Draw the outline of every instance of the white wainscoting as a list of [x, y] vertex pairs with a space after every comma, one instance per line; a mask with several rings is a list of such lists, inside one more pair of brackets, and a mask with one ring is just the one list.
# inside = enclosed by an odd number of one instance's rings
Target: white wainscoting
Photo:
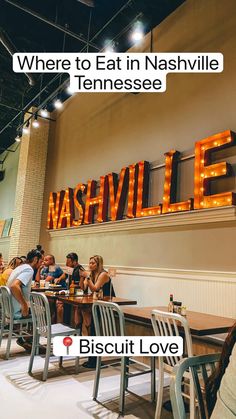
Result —
[[125, 298], [133, 298], [137, 300], [139, 306], [168, 305], [169, 294], [173, 292], [174, 300], [180, 301], [190, 310], [208, 313], [226, 317], [236, 318], [236, 272], [191, 271], [183, 270], [146, 268], [124, 267], [113, 266], [118, 270], [116, 276], [113, 280], [116, 295]]
[[[104, 268], [116, 268], [116, 277], [112, 279], [116, 295], [122, 298], [131, 298], [137, 300], [137, 306], [163, 306], [168, 304], [170, 294], [174, 294], [174, 300], [181, 301], [184, 306], [189, 310], [217, 315], [236, 319], [236, 272], [185, 270], [138, 267], [109, 266]], [[89, 269], [86, 263], [80, 262], [85, 269]], [[64, 269], [65, 263], [58, 264]]]

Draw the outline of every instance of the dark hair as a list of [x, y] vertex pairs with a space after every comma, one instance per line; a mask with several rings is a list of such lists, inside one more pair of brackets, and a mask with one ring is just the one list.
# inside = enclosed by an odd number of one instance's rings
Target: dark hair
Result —
[[31, 263], [36, 256], [38, 259], [38, 260], [42, 258], [42, 256], [40, 252], [41, 251], [36, 250], [38, 249], [34, 249], [29, 252], [28, 253], [26, 258], [27, 262]]
[[70, 253], [65, 257], [71, 259], [73, 261], [79, 262], [78, 261], [78, 255], [75, 253], [72, 252]]
[[217, 396], [217, 392], [220, 386], [221, 380], [229, 363], [229, 359], [232, 352], [233, 348], [236, 343], [236, 323], [235, 323], [228, 334], [222, 349], [220, 360], [217, 368], [209, 378], [206, 387], [206, 397], [208, 412], [210, 417], [215, 405]]
[[2, 258], [2, 253], [0, 253], [0, 258]]
[[46, 254], [44, 253], [46, 252], [42, 249], [42, 245], [38, 244], [36, 247], [36, 248], [41, 254], [42, 255]]

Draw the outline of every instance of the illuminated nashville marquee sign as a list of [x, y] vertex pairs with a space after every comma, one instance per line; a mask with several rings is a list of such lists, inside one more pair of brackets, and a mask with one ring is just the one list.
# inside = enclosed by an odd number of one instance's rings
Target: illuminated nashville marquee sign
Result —
[[[96, 195], [97, 181], [89, 180], [87, 185], [79, 183], [75, 189], [70, 188], [56, 193], [51, 192], [49, 199], [48, 218], [47, 229], [55, 229], [77, 227], [83, 224], [92, 224], [95, 220], [95, 209], [96, 211], [96, 221], [101, 223], [109, 220], [114, 221], [123, 219], [126, 203], [128, 203], [126, 217], [130, 218], [143, 217], [190, 210], [234, 205], [236, 201], [234, 192], [226, 192], [213, 195], [210, 194], [210, 181], [215, 178], [225, 177], [231, 175], [231, 165], [225, 162], [211, 164], [211, 152], [235, 145], [235, 134], [229, 130], [196, 142], [195, 148], [194, 193], [194, 200], [190, 199], [184, 202], [176, 202], [177, 182], [177, 172], [180, 153], [174, 150], [165, 153], [165, 173], [163, 203], [152, 207], [148, 207], [149, 171], [149, 163], [144, 161], [122, 168], [120, 174], [110, 173], [100, 178], [100, 185], [99, 194]], [[82, 197], [86, 196], [85, 204]], [[74, 214], [77, 209], [78, 217]]]

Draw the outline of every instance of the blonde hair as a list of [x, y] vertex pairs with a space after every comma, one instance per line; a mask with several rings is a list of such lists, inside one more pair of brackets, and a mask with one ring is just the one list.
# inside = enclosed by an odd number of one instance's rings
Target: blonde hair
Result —
[[92, 272], [91, 271], [90, 276], [94, 283], [95, 281], [95, 276], [98, 275], [104, 270], [103, 265], [103, 260], [102, 256], [98, 255], [93, 255], [95, 256], [91, 256], [89, 260], [94, 259], [97, 265], [97, 267], [96, 272]]
[[8, 264], [7, 269], [9, 269], [9, 268], [14, 270], [16, 267], [23, 263], [22, 259], [19, 257], [15, 257], [13, 258], [12, 258]]

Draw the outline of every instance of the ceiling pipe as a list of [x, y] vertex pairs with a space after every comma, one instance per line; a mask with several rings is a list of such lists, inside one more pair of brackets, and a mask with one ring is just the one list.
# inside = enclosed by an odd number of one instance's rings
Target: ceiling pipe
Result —
[[94, 1], [92, 0], [76, 0], [79, 2], [84, 4], [89, 7], [95, 7]]
[[101, 49], [96, 46], [96, 45], [89, 41], [88, 41], [82, 37], [66, 28], [54, 22], [53, 22], [46, 18], [42, 16], [38, 13], [34, 11], [11, 0], [3, 0], [7, 3], [25, 12], [47, 24], [59, 30], [76, 39], [82, 43], [91, 47], [99, 51]]
[[[1, 28], [0, 31], [0, 41], [4, 47], [8, 52], [12, 57], [14, 53], [17, 52], [15, 48], [7, 35]], [[30, 85], [33, 86], [35, 85], [35, 81], [32, 75], [28, 73], [24, 73], [27, 78]]]

